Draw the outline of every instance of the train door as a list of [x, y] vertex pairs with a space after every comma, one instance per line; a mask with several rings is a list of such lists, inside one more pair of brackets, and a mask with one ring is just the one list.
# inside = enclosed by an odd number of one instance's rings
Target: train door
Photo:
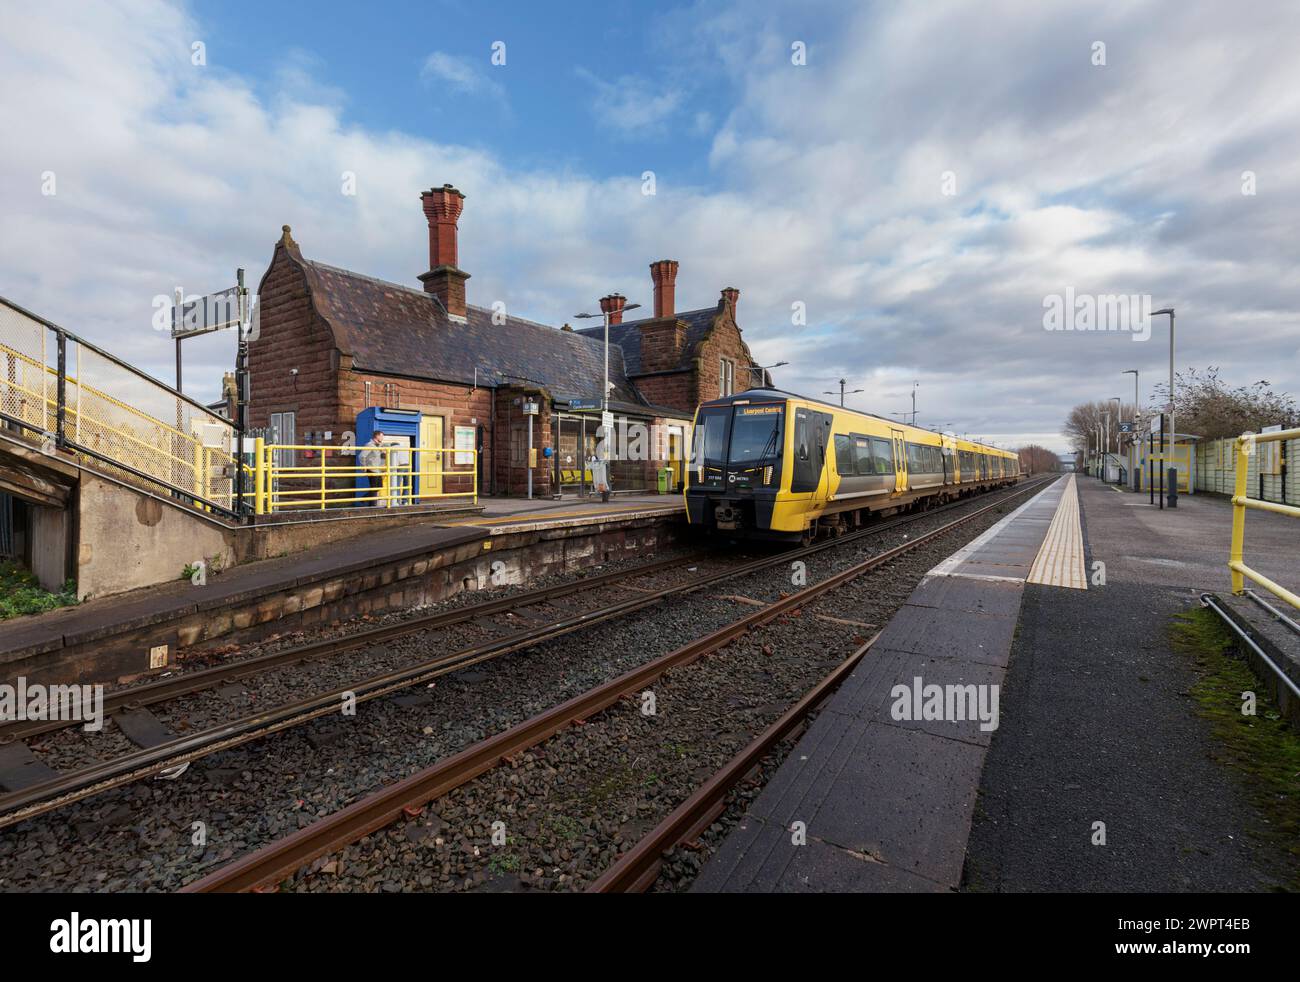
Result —
[[901, 493], [907, 490], [907, 467], [905, 442], [903, 432], [898, 430], [891, 430], [895, 478], [895, 494]]
[[419, 445], [419, 459], [417, 470], [420, 474], [419, 481], [419, 492], [421, 497], [440, 495], [443, 489], [442, 476], [443, 466], [443, 416], [423, 415], [420, 420]]

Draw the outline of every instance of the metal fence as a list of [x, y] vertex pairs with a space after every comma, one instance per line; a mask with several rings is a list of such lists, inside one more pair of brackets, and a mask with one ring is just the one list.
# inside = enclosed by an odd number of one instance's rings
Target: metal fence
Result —
[[[1261, 434], [1257, 441], [1257, 452], [1247, 455], [1246, 496], [1253, 499], [1300, 506], [1300, 438], [1262, 440], [1266, 437], [1274, 438], [1276, 434]], [[1202, 490], [1231, 495], [1236, 493], [1236, 455], [1237, 437], [1202, 442], [1197, 448], [1197, 488]]]
[[234, 515], [239, 511], [235, 499], [234, 427], [229, 421], [96, 346], [0, 297], [0, 417], [95, 462], [125, 479], [158, 488], [202, 508]]

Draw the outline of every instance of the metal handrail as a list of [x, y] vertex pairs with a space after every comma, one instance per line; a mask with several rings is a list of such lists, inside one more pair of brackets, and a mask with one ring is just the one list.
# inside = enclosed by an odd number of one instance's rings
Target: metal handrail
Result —
[[[290, 444], [271, 444], [258, 437], [254, 449], [253, 485], [254, 511], [260, 515], [282, 510], [365, 506], [392, 507], [445, 498], [466, 498], [476, 503], [478, 491], [478, 450], [451, 447], [427, 448], [400, 446], [333, 446]], [[282, 451], [319, 453], [319, 461], [308, 464], [278, 464], [278, 456]], [[429, 491], [428, 486], [436, 479], [439, 484], [446, 478], [468, 480], [471, 488], [461, 491]], [[354, 461], [363, 450], [382, 453], [384, 462], [381, 468], [365, 467]], [[382, 478], [379, 487], [371, 489], [356, 486], [356, 479], [363, 476]], [[444, 457], [454, 454], [452, 467], [426, 465], [430, 457]], [[331, 451], [335, 458], [352, 457], [353, 463], [330, 462]], [[455, 458], [464, 456], [471, 458], [467, 465], [455, 466]], [[281, 481], [300, 483], [301, 487], [281, 488]]]
[[1243, 594], [1245, 587], [1245, 579], [1249, 579], [1292, 606], [1300, 610], [1300, 596], [1248, 566], [1244, 561], [1245, 510], [1252, 509], [1276, 513], [1300, 519], [1300, 507], [1249, 498], [1247, 486], [1248, 457], [1258, 443], [1300, 439], [1300, 428], [1258, 434], [1248, 433], [1238, 437], [1235, 443], [1235, 485], [1232, 500], [1233, 512], [1231, 545], [1228, 566], [1231, 573], [1233, 594]]

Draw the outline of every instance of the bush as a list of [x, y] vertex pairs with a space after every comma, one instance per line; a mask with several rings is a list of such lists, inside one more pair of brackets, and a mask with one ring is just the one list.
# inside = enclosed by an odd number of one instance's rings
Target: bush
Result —
[[0, 560], [0, 620], [48, 611], [77, 603], [75, 581], [68, 580], [60, 593], [52, 593], [41, 588], [33, 574], [22, 566], [10, 560]]

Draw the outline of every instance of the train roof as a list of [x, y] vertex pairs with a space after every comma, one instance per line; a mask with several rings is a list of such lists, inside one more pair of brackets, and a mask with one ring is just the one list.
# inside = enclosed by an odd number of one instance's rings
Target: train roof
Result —
[[951, 439], [958, 443], [980, 447], [993, 451], [1014, 455], [1014, 451], [1006, 450], [941, 432], [887, 418], [874, 413], [843, 407], [826, 401], [792, 392], [773, 388], [763, 388], [746, 390], [702, 403], [700, 407], [729, 405], [739, 401], [747, 401], [757, 399], [797, 400], [876, 419], [896, 427], [900, 426]]

